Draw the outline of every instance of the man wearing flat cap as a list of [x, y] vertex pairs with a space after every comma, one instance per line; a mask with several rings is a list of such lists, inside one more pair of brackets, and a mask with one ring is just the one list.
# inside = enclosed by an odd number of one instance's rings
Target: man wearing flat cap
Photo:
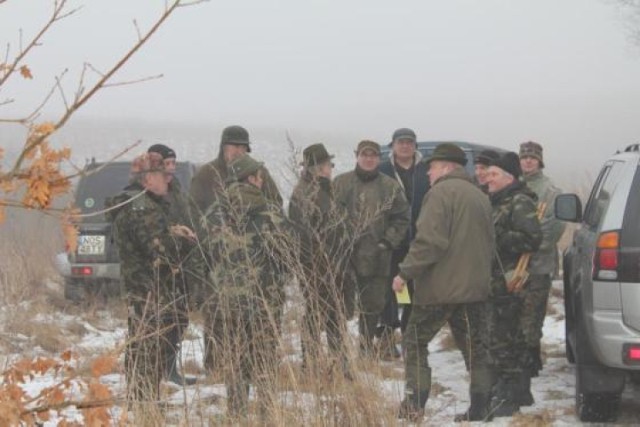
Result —
[[409, 223], [409, 207], [402, 189], [395, 180], [379, 172], [380, 156], [380, 147], [378, 143], [368, 140], [363, 140], [357, 145], [355, 170], [342, 174], [335, 179], [336, 201], [347, 208], [350, 224], [354, 234], [352, 238], [355, 245], [351, 259], [351, 264], [355, 271], [356, 277], [357, 294], [359, 298], [359, 326], [361, 354], [366, 357], [377, 357], [377, 352], [374, 347], [375, 332], [386, 302], [391, 271], [391, 258], [393, 250], [397, 248], [405, 237]]
[[428, 344], [447, 322], [465, 330], [470, 353], [470, 409], [461, 416], [461, 420], [481, 420], [488, 417], [493, 379], [487, 344], [485, 306], [488, 295], [494, 243], [494, 234], [489, 200], [477, 187], [464, 169], [467, 160], [464, 151], [454, 144], [445, 143], [437, 146], [428, 161], [431, 188], [425, 197], [417, 222], [417, 232], [406, 256], [399, 266], [400, 273], [393, 279], [393, 291], [400, 292], [411, 279], [415, 285], [412, 312], [403, 339], [405, 351], [405, 397], [400, 405], [398, 416], [414, 422], [421, 422], [431, 386], [431, 371], [428, 360]]
[[494, 160], [489, 168], [487, 184], [493, 211], [493, 220], [496, 233], [496, 253], [492, 274], [490, 303], [491, 319], [491, 350], [498, 381], [494, 389], [494, 417], [511, 416], [522, 406], [522, 396], [529, 382], [530, 372], [527, 368], [529, 355], [526, 350], [520, 322], [523, 308], [523, 294], [511, 286], [513, 275], [520, 260], [524, 254], [537, 252], [542, 240], [542, 233], [536, 210], [536, 195], [520, 180], [522, 172], [518, 155], [512, 152], [507, 152]]
[[[229, 174], [228, 165], [233, 161], [251, 152], [249, 135], [246, 129], [240, 126], [233, 125], [225, 128], [222, 133], [218, 157], [212, 161], [200, 167], [196, 172], [192, 180], [189, 192], [194, 218], [202, 218], [211, 206], [218, 201], [227, 197], [226, 191]], [[261, 189], [267, 200], [282, 209], [283, 200], [274, 181], [263, 164], [262, 178], [264, 182]], [[216, 343], [211, 340], [210, 325], [205, 324], [204, 330], [205, 350], [204, 355], [206, 367], [212, 371], [215, 367], [215, 351]]]
[[303, 170], [300, 178], [292, 193], [289, 205], [289, 218], [295, 226], [300, 248], [300, 269], [298, 278], [305, 301], [305, 312], [302, 323], [301, 337], [303, 369], [314, 369], [323, 360], [321, 348], [321, 331], [326, 331], [330, 356], [341, 364], [345, 376], [351, 377], [345, 344], [346, 322], [353, 312], [354, 290], [350, 280], [345, 280], [346, 269], [350, 251], [350, 240], [348, 235], [346, 211], [336, 203], [331, 179], [333, 168], [332, 157], [323, 144], [312, 144], [303, 150]]
[[[427, 174], [427, 166], [422, 160], [422, 155], [417, 149], [416, 133], [411, 129], [407, 128], [398, 128], [392, 135], [390, 158], [381, 164], [380, 172], [396, 180], [402, 188], [409, 204], [411, 223], [405, 236], [398, 248], [393, 251], [391, 263], [391, 278], [398, 274], [398, 266], [409, 250], [409, 245], [416, 233], [416, 223], [422, 203], [422, 199], [429, 189], [429, 180]], [[387, 300], [382, 316], [379, 334], [381, 342], [381, 354], [383, 358], [392, 359], [401, 357], [395, 343], [394, 330], [399, 327], [404, 334], [412, 306], [408, 304], [402, 305], [402, 312], [400, 316], [397, 301], [391, 287], [389, 285]], [[413, 283], [409, 283], [409, 295], [413, 295]]]
[[[539, 249], [531, 258], [529, 265], [529, 283], [524, 293], [523, 313], [521, 323], [527, 349], [529, 354], [529, 368], [531, 377], [536, 377], [542, 366], [542, 359], [540, 354], [543, 322], [546, 314], [547, 302], [553, 278], [558, 271], [559, 263], [557, 244], [565, 229], [565, 224], [555, 218], [554, 211], [555, 198], [562, 192], [554, 184], [552, 180], [544, 174], [543, 147], [534, 141], [521, 143], [519, 154], [521, 167], [525, 183], [536, 195], [538, 199], [538, 204], [544, 203], [546, 207], [541, 220], [543, 239]], [[528, 392], [524, 394], [523, 405], [533, 405], [533, 398], [527, 385]]]
[[499, 153], [493, 150], [488, 149], [482, 151], [475, 157], [474, 162], [475, 180], [478, 186], [486, 193], [487, 191], [487, 187], [486, 183], [487, 179], [487, 172], [493, 161], [499, 157]]

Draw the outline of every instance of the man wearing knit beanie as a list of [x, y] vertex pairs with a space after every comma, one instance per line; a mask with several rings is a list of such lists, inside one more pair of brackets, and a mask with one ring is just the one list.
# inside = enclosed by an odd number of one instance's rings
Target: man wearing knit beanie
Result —
[[[555, 199], [561, 191], [555, 186], [551, 179], [544, 174], [543, 147], [535, 142], [529, 141], [521, 144], [519, 155], [524, 182], [537, 196], [539, 204], [544, 203], [546, 207], [541, 223], [543, 235], [543, 240], [539, 250], [533, 255], [529, 264], [530, 283], [525, 293], [524, 310], [521, 320], [521, 327], [529, 353], [529, 359], [531, 376], [535, 378], [542, 367], [542, 359], [540, 353], [540, 341], [542, 337], [542, 329], [546, 312], [547, 302], [553, 278], [558, 273], [559, 260], [557, 244], [564, 231], [565, 224], [554, 217], [554, 207]], [[533, 396], [528, 391], [522, 405], [529, 405], [533, 403]]]
[[[488, 190], [493, 210], [493, 217], [496, 236], [496, 255], [491, 283], [491, 297], [489, 302], [492, 324], [491, 350], [498, 376], [498, 381], [494, 390], [494, 417], [511, 416], [523, 406], [530, 381], [531, 372], [527, 361], [529, 353], [526, 346], [521, 328], [523, 305], [522, 295], [507, 288], [507, 277], [515, 270], [522, 255], [536, 252], [542, 240], [542, 231], [536, 215], [536, 195], [519, 179], [522, 173], [518, 155], [512, 152], [507, 152], [494, 161], [488, 172]], [[523, 288], [527, 289], [528, 281]]]

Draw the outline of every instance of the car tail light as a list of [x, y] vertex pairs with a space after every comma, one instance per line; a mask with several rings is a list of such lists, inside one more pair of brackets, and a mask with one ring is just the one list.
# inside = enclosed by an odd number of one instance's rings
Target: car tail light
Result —
[[625, 344], [623, 347], [623, 358], [625, 363], [630, 364], [640, 364], [640, 344]]
[[608, 231], [600, 234], [597, 242], [593, 265], [593, 275], [594, 279], [605, 280], [618, 280], [620, 236], [618, 231]]
[[72, 267], [72, 275], [79, 276], [89, 276], [93, 275], [93, 268], [88, 266], [83, 266], [79, 267]]

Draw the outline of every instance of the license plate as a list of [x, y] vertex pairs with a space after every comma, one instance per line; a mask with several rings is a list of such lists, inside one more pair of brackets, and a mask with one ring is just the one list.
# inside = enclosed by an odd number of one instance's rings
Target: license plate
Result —
[[78, 249], [77, 251], [79, 255], [99, 255], [104, 254], [105, 250], [105, 242], [106, 240], [104, 235], [79, 235]]

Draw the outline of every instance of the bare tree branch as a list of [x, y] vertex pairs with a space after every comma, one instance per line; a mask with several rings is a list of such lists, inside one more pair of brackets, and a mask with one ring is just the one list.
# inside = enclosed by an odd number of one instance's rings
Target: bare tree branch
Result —
[[8, 64], [6, 69], [4, 70], [4, 74], [0, 75], [0, 88], [13, 75], [21, 62], [32, 49], [40, 44], [40, 41], [43, 36], [51, 27], [56, 22], [69, 16], [78, 11], [80, 7], [64, 12], [67, 0], [61, 0], [60, 3], [56, 2], [52, 15], [50, 18], [36, 35], [23, 50], [22, 45], [22, 30], [20, 30], [20, 50], [18, 54], [14, 59], [12, 63]]

